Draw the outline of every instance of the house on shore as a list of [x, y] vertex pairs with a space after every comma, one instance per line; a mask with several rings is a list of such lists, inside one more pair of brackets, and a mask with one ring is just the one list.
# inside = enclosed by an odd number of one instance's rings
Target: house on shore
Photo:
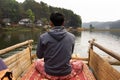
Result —
[[24, 18], [22, 19], [17, 23], [21, 26], [32, 27], [32, 20], [31, 20], [28, 18]]

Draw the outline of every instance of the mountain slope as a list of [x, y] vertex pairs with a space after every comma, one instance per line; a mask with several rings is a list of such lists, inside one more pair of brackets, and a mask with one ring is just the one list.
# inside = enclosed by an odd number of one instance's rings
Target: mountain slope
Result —
[[120, 29], [120, 20], [118, 20], [116, 21], [103, 22], [94, 22], [84, 23], [83, 22], [82, 27], [87, 28], [91, 27], [89, 26], [91, 25], [95, 28], [99, 28], [110, 29], [108, 28], [114, 29], [118, 29], [116, 28]]

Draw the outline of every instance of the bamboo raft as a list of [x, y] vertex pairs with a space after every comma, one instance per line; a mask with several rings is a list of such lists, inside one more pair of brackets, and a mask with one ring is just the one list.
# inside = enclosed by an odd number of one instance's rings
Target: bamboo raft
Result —
[[[119, 65], [120, 67], [120, 55], [112, 51], [105, 48], [97, 43], [96, 44], [94, 40], [90, 40], [92, 41], [89, 41], [89, 45], [90, 43], [88, 54], [89, 54], [88, 58], [82, 58], [78, 56], [74, 55], [73, 57], [72, 55], [72, 59], [78, 60], [82, 60], [85, 64], [87, 64], [89, 68], [92, 72], [95, 75], [93, 76], [97, 79], [96, 80], [120, 80], [120, 72], [113, 68], [112, 65]], [[31, 68], [33, 68], [34, 61], [36, 57], [36, 55], [34, 54], [32, 54], [32, 46], [33, 40], [29, 40], [24, 42], [23, 42], [7, 48], [0, 50], [0, 55], [6, 54], [8, 52], [13, 50], [17, 48], [19, 48], [23, 46], [26, 46], [26, 48], [19, 52], [9, 57], [4, 59], [4, 61], [8, 67], [10, 71], [12, 71], [14, 76], [16, 79], [17, 80], [29, 80], [27, 79], [23, 79], [23, 77], [29, 74], [30, 73], [28, 73]], [[118, 60], [116, 61], [111, 61], [103, 59], [103, 58], [96, 53], [93, 49], [93, 47], [96, 47], [105, 52], [116, 59]], [[87, 79], [90, 80], [95, 80], [95, 79], [91, 78], [92, 79]], [[89, 69], [87, 68], [86, 68], [84, 69]]]

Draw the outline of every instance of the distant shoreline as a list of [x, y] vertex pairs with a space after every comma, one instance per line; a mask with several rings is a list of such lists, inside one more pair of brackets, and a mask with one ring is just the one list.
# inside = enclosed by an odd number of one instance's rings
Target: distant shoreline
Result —
[[83, 29], [86, 31], [120, 31], [120, 29]]

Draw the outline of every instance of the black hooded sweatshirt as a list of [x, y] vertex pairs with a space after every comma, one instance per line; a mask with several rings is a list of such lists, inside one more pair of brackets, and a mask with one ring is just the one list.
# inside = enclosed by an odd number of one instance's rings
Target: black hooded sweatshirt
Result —
[[37, 48], [37, 57], [40, 58], [44, 58], [45, 66], [44, 64], [45, 70], [45, 72], [50, 75], [55, 76], [63, 76], [67, 75], [71, 73], [71, 67], [69, 63], [71, 58], [71, 56], [73, 52], [75, 41], [75, 36], [72, 34], [66, 31], [63, 26], [57, 26], [55, 27], [48, 32], [45, 33], [40, 36]]

